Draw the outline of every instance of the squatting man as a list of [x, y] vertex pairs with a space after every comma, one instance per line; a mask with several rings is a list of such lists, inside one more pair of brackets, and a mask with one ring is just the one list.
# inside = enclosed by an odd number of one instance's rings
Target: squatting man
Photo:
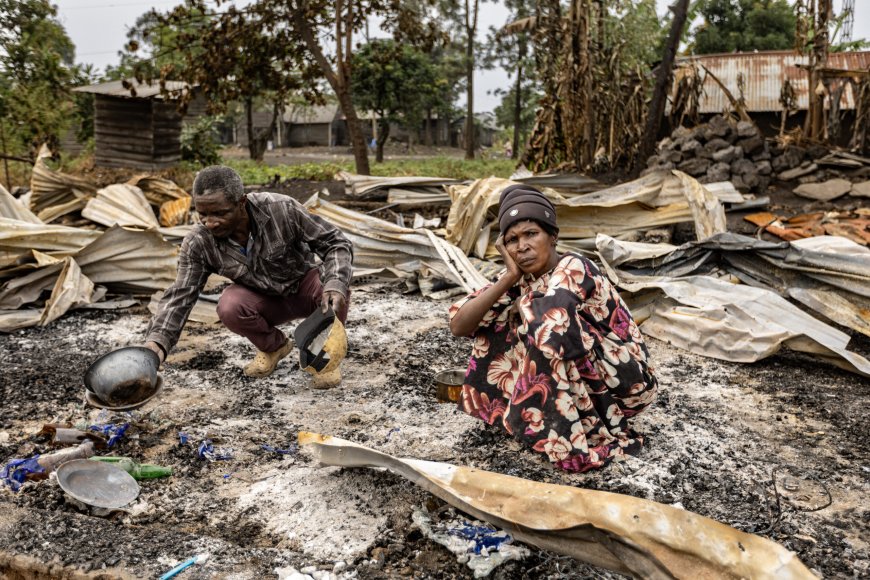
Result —
[[[264, 378], [274, 371], [279, 361], [291, 352], [294, 343], [276, 326], [295, 319], [305, 318], [317, 311], [332, 311], [343, 324], [347, 319], [352, 271], [352, 244], [339, 230], [321, 218], [308, 212], [300, 203], [288, 196], [268, 192], [246, 193], [240, 176], [228, 166], [210, 166], [197, 173], [192, 190], [192, 202], [201, 222], [184, 238], [180, 251], [176, 280], [165, 292], [147, 332], [145, 346], [156, 352], [162, 362], [178, 341], [182, 329], [210, 274], [215, 273], [234, 281], [222, 293], [217, 306], [218, 317], [229, 330], [248, 339], [256, 349], [255, 357], [244, 369], [245, 375]], [[315, 375], [314, 387], [327, 388], [339, 384], [341, 377], [338, 368], [320, 376]]]

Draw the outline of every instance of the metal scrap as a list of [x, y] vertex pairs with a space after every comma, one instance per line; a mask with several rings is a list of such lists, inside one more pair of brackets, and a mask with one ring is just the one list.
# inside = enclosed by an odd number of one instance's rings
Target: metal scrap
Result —
[[[661, 248], [645, 244], [630, 244], [602, 235], [597, 240], [598, 252], [611, 278], [625, 291], [624, 296], [645, 333], [700, 355], [737, 362], [753, 362], [774, 354], [783, 346], [820, 356], [832, 364], [870, 377], [870, 361], [847, 349], [850, 339], [848, 335], [806, 313], [785, 298], [792, 298], [843, 325], [865, 333], [870, 329], [866, 306], [870, 305], [870, 255], [839, 250], [822, 251], [818, 247], [802, 248], [794, 244], [764, 242], [736, 234], [727, 233], [676, 248]], [[649, 295], [651, 289], [661, 293]]]
[[418, 273], [423, 266], [458, 285], [468, 292], [478, 289], [488, 282], [473, 266], [464, 252], [438, 237], [429, 230], [407, 228], [354, 211], [323, 200], [316, 194], [304, 204], [310, 212], [323, 218], [343, 231], [354, 245], [354, 266], [362, 268], [381, 268], [388, 267], [411, 273]]
[[747, 533], [683, 509], [631, 496], [568, 486], [548, 484], [445, 463], [397, 458], [343, 439], [313, 433], [299, 432], [299, 442], [316, 450], [321, 464], [345, 467], [385, 468], [406, 478], [462, 511], [508, 532], [516, 539], [539, 548], [571, 556], [581, 561], [634, 577], [657, 579], [688, 578], [816, 578], [793, 553], [773, 541]]
[[55, 171], [48, 167], [45, 160], [50, 157], [50, 151], [43, 145], [33, 167], [30, 187], [32, 192], [30, 209], [38, 213], [47, 208], [89, 198], [95, 194], [97, 187], [92, 183], [85, 179]]
[[818, 212], [797, 215], [787, 218], [768, 212], [761, 212], [744, 216], [745, 220], [774, 235], [784, 240], [790, 241], [817, 236], [827, 235], [844, 237], [864, 246], [870, 245], [870, 209], [862, 208], [855, 211], [842, 211]]
[[[696, 180], [679, 171], [652, 173], [640, 179], [588, 194], [568, 198], [551, 189], [541, 189], [556, 207], [561, 240], [569, 242], [585, 241], [588, 247], [593, 247], [595, 236], [600, 233], [617, 237], [643, 230], [684, 222], [694, 222], [699, 239], [726, 230], [724, 209], [718, 199]], [[492, 244], [497, 227], [495, 223], [494, 208], [503, 189], [515, 182], [492, 177], [479, 180], [467, 186], [452, 186], [450, 192], [453, 201], [447, 221], [447, 240], [467, 252], [485, 258], [484, 249]]]
[[375, 196], [382, 190], [398, 189], [414, 191], [421, 191], [425, 193], [438, 193], [443, 186], [461, 183], [463, 180], [447, 178], [414, 176], [410, 177], [383, 177], [360, 175], [342, 171], [335, 175], [337, 179], [345, 182], [346, 193], [350, 196], [362, 199]]
[[141, 189], [135, 186], [127, 184], [114, 184], [97, 191], [96, 196], [89, 200], [86, 206], [82, 211], [82, 216], [104, 226], [112, 226], [116, 225], [132, 227], [151, 228], [156, 228], [160, 225], [149, 203]]

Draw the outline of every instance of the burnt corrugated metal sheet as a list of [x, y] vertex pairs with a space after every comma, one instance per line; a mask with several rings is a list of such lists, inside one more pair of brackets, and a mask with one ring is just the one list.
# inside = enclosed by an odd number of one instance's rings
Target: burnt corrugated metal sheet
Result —
[[[743, 74], [745, 84], [744, 95], [748, 111], [753, 112], [781, 111], [780, 92], [786, 78], [790, 81], [797, 95], [798, 110], [806, 110], [808, 106], [808, 75], [806, 70], [798, 67], [808, 65], [808, 56], [789, 51], [771, 51], [765, 52], [708, 55], [679, 58], [677, 67], [684, 67], [692, 63], [704, 66], [720, 79], [735, 97], [739, 97], [738, 74]], [[862, 71], [870, 70], [870, 51], [860, 52], [836, 53], [829, 55], [827, 69]], [[705, 95], [701, 98], [700, 113], [719, 113], [731, 108], [728, 99], [716, 83], [710, 78], [706, 78], [704, 84]], [[847, 86], [842, 96], [841, 109], [854, 109], [855, 105], [851, 87]], [[832, 88], [845, 81], [837, 79], [832, 81]]]

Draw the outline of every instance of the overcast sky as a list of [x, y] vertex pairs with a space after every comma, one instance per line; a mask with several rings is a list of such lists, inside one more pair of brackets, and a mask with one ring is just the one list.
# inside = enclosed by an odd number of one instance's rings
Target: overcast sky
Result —
[[[177, 0], [156, 0], [151, 2], [140, 0], [54, 0], [58, 7], [59, 18], [76, 47], [77, 62], [91, 63], [103, 71], [107, 65], [118, 63], [118, 53], [126, 42], [126, 31], [140, 15], [153, 7], [164, 11], [179, 3]], [[475, 76], [475, 108], [480, 111], [492, 111], [500, 99], [487, 93], [494, 89], [509, 86], [510, 80], [503, 70], [478, 71]], [[506, 23], [507, 13], [502, 3], [481, 3], [479, 38], [483, 41], [491, 25], [499, 27]], [[853, 39], [870, 38], [870, 0], [856, 0], [853, 34]], [[660, 15], [673, 0], [656, 0]], [[833, 0], [835, 13], [839, 13], [844, 0]], [[238, 4], [247, 4], [251, 0], [238, 0]]]

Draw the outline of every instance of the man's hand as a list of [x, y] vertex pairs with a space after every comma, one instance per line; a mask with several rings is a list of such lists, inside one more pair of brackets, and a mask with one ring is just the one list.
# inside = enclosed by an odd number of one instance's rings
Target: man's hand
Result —
[[522, 277], [523, 273], [516, 262], [514, 261], [504, 244], [504, 240], [501, 234], [496, 241], [496, 247], [502, 257], [506, 270], [506, 276], [514, 283], [518, 282]]
[[156, 353], [158, 357], [161, 364], [164, 360], [164, 351], [157, 343], [152, 341], [148, 341], [143, 345]]
[[322, 297], [322, 301], [321, 308], [323, 313], [326, 313], [330, 307], [336, 315], [343, 310], [346, 305], [346, 299], [344, 295], [337, 291], [324, 291]]

